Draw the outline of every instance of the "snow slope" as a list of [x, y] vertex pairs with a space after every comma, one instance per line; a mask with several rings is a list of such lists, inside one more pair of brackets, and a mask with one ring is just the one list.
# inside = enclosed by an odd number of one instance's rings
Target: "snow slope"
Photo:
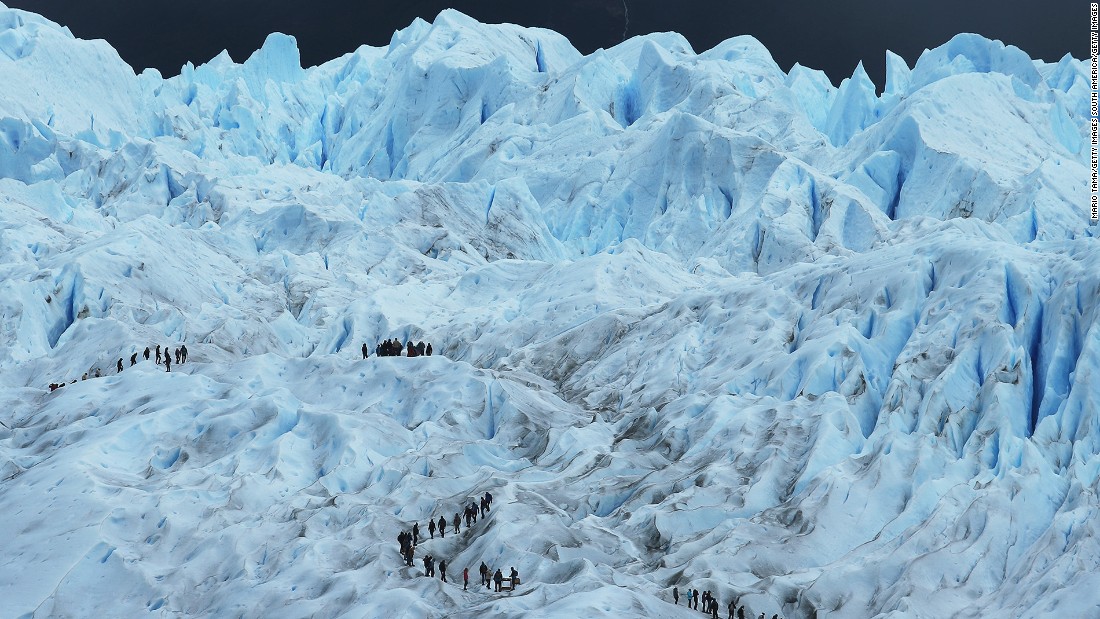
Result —
[[[553, 31], [479, 23], [453, 10], [400, 31], [386, 48], [365, 47], [317, 67], [302, 68], [293, 38], [276, 34], [242, 64], [224, 54], [167, 80], [150, 70], [137, 76], [104, 41], [81, 41], [47, 19], [0, 5], [0, 390], [0, 613], [14, 617], [673, 617], [691, 614], [670, 604], [674, 584], [741, 600], [748, 615], [831, 618], [1100, 617], [1100, 411], [1097, 242], [1086, 212], [1087, 77], [1083, 61], [1041, 63], [1012, 47], [963, 33], [909, 66], [891, 54], [887, 90], [879, 96], [861, 67], [838, 87], [810, 68], [782, 72], [757, 40], [740, 36], [699, 54], [676, 33], [648, 35], [584, 57]], [[397, 532], [453, 512], [488, 490], [495, 496], [491, 517], [417, 549], [449, 561], [452, 584], [424, 578], [397, 559]], [[524, 577], [513, 595], [460, 589], [452, 581], [484, 562]], [[360, 346], [392, 337], [433, 342], [435, 357], [361, 359]], [[169, 372], [128, 357], [148, 345], [183, 343], [191, 358]], [[99, 368], [106, 376], [47, 390]]]

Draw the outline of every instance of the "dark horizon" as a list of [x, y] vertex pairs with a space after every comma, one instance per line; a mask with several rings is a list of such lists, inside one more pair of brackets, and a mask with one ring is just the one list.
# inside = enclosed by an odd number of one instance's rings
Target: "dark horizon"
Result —
[[185, 6], [163, 0], [114, 0], [106, 4], [65, 0], [2, 0], [10, 7], [33, 11], [70, 28], [76, 37], [107, 40], [138, 73], [146, 67], [157, 68], [165, 77], [177, 75], [184, 63], [203, 64], [225, 49], [239, 63], [260, 47], [268, 34], [277, 31], [296, 36], [304, 66], [314, 66], [355, 50], [361, 45], [386, 46], [395, 31], [407, 27], [417, 16], [430, 22], [445, 8], [454, 8], [488, 24], [505, 22], [552, 29], [566, 36], [582, 54], [610, 47], [634, 35], [674, 30], [686, 37], [698, 53], [734, 36], [750, 34], [762, 42], [785, 72], [795, 63], [825, 71], [835, 86], [851, 75], [860, 61], [880, 89], [885, 79], [885, 52], [890, 49], [912, 66], [923, 50], [939, 46], [960, 32], [972, 32], [1022, 48], [1032, 58], [1055, 63], [1068, 53], [1081, 60], [1088, 57], [1089, 2], [1064, 1], [1041, 7], [1025, 0], [950, 2], [943, 0], [893, 6], [870, 0], [855, 0], [835, 6], [799, 0], [772, 7], [735, 0], [687, 0], [673, 5], [655, 0], [561, 0], [556, 4], [524, 4], [506, 0], [377, 0], [365, 3], [342, 0], [318, 0], [307, 5], [293, 0], [196, 0]]

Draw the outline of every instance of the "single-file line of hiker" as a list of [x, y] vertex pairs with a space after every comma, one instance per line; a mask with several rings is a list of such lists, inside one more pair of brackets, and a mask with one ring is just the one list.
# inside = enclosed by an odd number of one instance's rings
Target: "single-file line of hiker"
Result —
[[[493, 498], [491, 493], [487, 492], [479, 499], [479, 504], [470, 503], [464, 507], [462, 513], [456, 512], [450, 521], [444, 516], [429, 518], [427, 528], [429, 539], [434, 539], [438, 531], [440, 539], [445, 539], [448, 528], [453, 529], [453, 535], [460, 534], [463, 520], [468, 530], [476, 523], [479, 515], [483, 519], [487, 518], [490, 511]], [[494, 571], [483, 561], [479, 569], [481, 577], [481, 584], [491, 590], [495, 584], [495, 591], [513, 590], [520, 582], [518, 571], [512, 567], [508, 576], [504, 576], [503, 572], [499, 568]], [[418, 523], [413, 523], [410, 530], [400, 532], [398, 536], [401, 556], [406, 566], [414, 567], [414, 553], [417, 546], [425, 541], [423, 537]], [[434, 577], [437, 571], [442, 582], [447, 582], [447, 560], [441, 559], [437, 564], [434, 556], [429, 553], [422, 558], [425, 577]], [[464, 567], [462, 574], [464, 592], [469, 589], [469, 567]]]
[[[172, 364], [179, 365], [186, 363], [188, 355], [187, 346], [183, 344], [173, 350], [169, 345], [162, 346], [158, 344], [153, 348], [147, 347], [142, 351], [132, 353], [129, 359], [129, 367], [134, 366], [140, 361], [139, 357], [147, 361], [153, 356], [155, 364], [164, 366], [166, 372], [171, 372]], [[408, 357], [430, 356], [434, 353], [431, 343], [419, 342], [414, 344], [410, 339], [405, 346], [395, 337], [378, 344], [375, 349], [375, 355], [379, 357], [400, 356], [404, 355]], [[92, 374], [85, 372], [79, 380], [83, 381], [92, 378], [99, 378], [103, 376], [103, 371], [97, 366]], [[76, 383], [78, 379], [73, 379], [69, 382], [50, 383], [49, 388], [51, 392], [70, 384]], [[116, 374], [123, 372], [126, 366], [124, 357], [119, 357], [115, 365]], [[366, 343], [362, 343], [362, 354], [364, 359], [368, 358], [369, 349]]]
[[[702, 612], [714, 619], [719, 619], [720, 602], [709, 590], [700, 593], [698, 589], [687, 589], [685, 595], [687, 609], [699, 610], [702, 603]], [[745, 608], [744, 604], [739, 606], [735, 598], [727, 604], [727, 619], [746, 619]], [[680, 594], [678, 587], [674, 586], [672, 592], [674, 604], [679, 605]], [[771, 619], [783, 619], [777, 614], [773, 614]], [[765, 613], [760, 613], [758, 619], [765, 619]]]
[[[158, 343], [155, 347], [155, 365], [165, 365], [165, 371], [170, 373], [173, 360], [178, 365], [186, 363], [188, 352], [185, 344], [175, 348], [173, 353], [168, 345], [164, 346], [162, 355], [162, 348]], [[134, 352], [129, 358], [129, 366], [135, 366], [139, 361], [139, 354], [144, 360], [149, 361], [152, 351], [151, 347], [146, 347], [143, 352]], [[86, 371], [79, 380], [83, 381], [92, 378], [102, 378], [102, 371], [97, 366], [91, 378]], [[124, 358], [120, 357], [116, 363], [116, 374], [124, 371]], [[51, 392], [65, 386], [65, 382], [51, 383], [49, 387]], [[72, 379], [69, 384], [77, 383], [77, 379]]]

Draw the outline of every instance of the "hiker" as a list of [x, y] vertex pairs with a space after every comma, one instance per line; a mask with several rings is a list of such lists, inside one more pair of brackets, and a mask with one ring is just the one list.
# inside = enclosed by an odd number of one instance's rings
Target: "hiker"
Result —
[[740, 619], [745, 619], [745, 609], [744, 605], [741, 605], [738, 609], [737, 618]]
[[495, 592], [502, 592], [502, 587], [503, 575], [499, 567], [495, 572], [493, 578], [495, 585]]
[[467, 589], [469, 579], [468, 572], [468, 567], [467, 567], [463, 569], [463, 590], [466, 591]]
[[133, 353], [130, 359], [130, 366], [132, 366], [136, 365], [137, 359], [137, 355], [138, 353], [134, 352], [136, 353]]
[[399, 552], [404, 556], [407, 545], [407, 533], [403, 531], [398, 533], [397, 539], [399, 543]]
[[416, 348], [417, 356], [425, 356], [425, 342], [421, 341], [417, 343]]
[[482, 518], [485, 518], [488, 508], [485, 500], [483, 496], [480, 500], [480, 510]]
[[434, 535], [436, 527], [435, 521], [433, 519], [429, 518], [428, 530], [429, 530], [430, 535], [431, 539], [434, 539]]
[[88, 379], [88, 375], [86, 371], [82, 376], [81, 379], [81, 381], [85, 381]]
[[97, 378], [101, 377], [101, 372], [99, 368], [96, 368], [94, 376]]
[[735, 619], [736, 601], [731, 601], [728, 605], [728, 619]]
[[431, 555], [427, 555], [422, 559], [425, 570], [425, 577], [432, 577], [432, 564], [431, 566], [432, 559]]
[[711, 611], [712, 619], [719, 619], [719, 601], [715, 598], [711, 598]]
[[447, 523], [445, 517], [441, 516], [439, 520], [438, 529], [441, 535], [441, 539], [445, 537], [445, 532], [447, 527]]
[[162, 362], [161, 348], [160, 345], [156, 345], [155, 358], [155, 363], [159, 366]]
[[460, 515], [456, 512], [453, 519], [454, 533], [457, 534], [460, 532]]
[[181, 362], [180, 357], [181, 356], [180, 349], [177, 347], [174, 351], [175, 362], [177, 365]]
[[414, 550], [412, 546], [408, 546], [406, 549], [406, 565], [409, 567], [413, 567]]
[[674, 585], [673, 592], [674, 604], [678, 606], [679, 595], [678, 588]]
[[433, 351], [431, 343], [426, 344], [425, 355], [427, 356], [432, 356]]
[[412, 543], [414, 547], [418, 544], [419, 532], [419, 528], [418, 523], [414, 523], [412, 529]]
[[117, 369], [117, 372], [120, 373], [123, 371], [123, 359], [119, 358], [116, 365]]
[[693, 590], [694, 610], [698, 610], [700, 599], [700, 592], [696, 589]]
[[166, 372], [171, 372], [171, 366], [172, 360], [171, 356], [166, 349], [164, 357], [164, 361], [166, 366]]
[[489, 569], [483, 560], [479, 569], [481, 577], [481, 584], [487, 584], [489, 579], [488, 575]]
[[368, 347], [366, 343], [364, 342], [361, 349], [363, 359], [367, 359], [368, 357]]
[[185, 344], [184, 343], [181, 347], [181, 363], [186, 363], [188, 354], [188, 352]]
[[143, 357], [144, 355], [144, 360], [149, 360], [150, 354], [150, 350], [147, 346], [144, 350]]
[[407, 351], [406, 356], [410, 358], [417, 356], [417, 352], [413, 344], [410, 339], [407, 344]]
[[510, 575], [512, 590], [515, 590], [517, 583], [519, 575], [517, 570], [512, 566], [510, 570]]
[[447, 564], [446, 560], [441, 560], [439, 565], [441, 581], [443, 582], [447, 582], [446, 577], [446, 568]]

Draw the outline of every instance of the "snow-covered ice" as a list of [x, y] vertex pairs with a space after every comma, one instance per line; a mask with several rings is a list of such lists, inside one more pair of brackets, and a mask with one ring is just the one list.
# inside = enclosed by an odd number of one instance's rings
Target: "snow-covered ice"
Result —
[[[687, 617], [670, 599], [674, 584], [740, 600], [749, 616], [808, 618], [1100, 617], [1100, 327], [1100, 247], [1087, 218], [1088, 78], [1083, 61], [1035, 62], [1017, 48], [963, 33], [910, 66], [891, 53], [885, 92], [878, 94], [861, 66], [837, 88], [811, 67], [782, 72], [759, 41], [739, 36], [698, 54], [676, 33], [648, 35], [584, 56], [551, 30], [482, 24], [453, 10], [395, 33], [391, 43], [303, 69], [294, 38], [275, 33], [247, 60], [222, 54], [173, 78], [133, 70], [103, 41], [83, 41], [40, 16], [0, 6], [0, 522], [0, 617]], [[489, 519], [417, 548], [416, 568], [402, 567], [397, 532], [452, 513], [488, 490], [495, 498]], [[498, 594], [452, 584], [482, 562], [523, 576], [517, 592]], [[431, 358], [374, 357], [374, 344], [389, 337], [433, 342]], [[150, 344], [191, 352], [172, 372], [128, 357]], [[419, 560], [427, 552], [448, 561], [451, 584], [423, 577]], [[105, 375], [49, 391], [98, 368]]]

